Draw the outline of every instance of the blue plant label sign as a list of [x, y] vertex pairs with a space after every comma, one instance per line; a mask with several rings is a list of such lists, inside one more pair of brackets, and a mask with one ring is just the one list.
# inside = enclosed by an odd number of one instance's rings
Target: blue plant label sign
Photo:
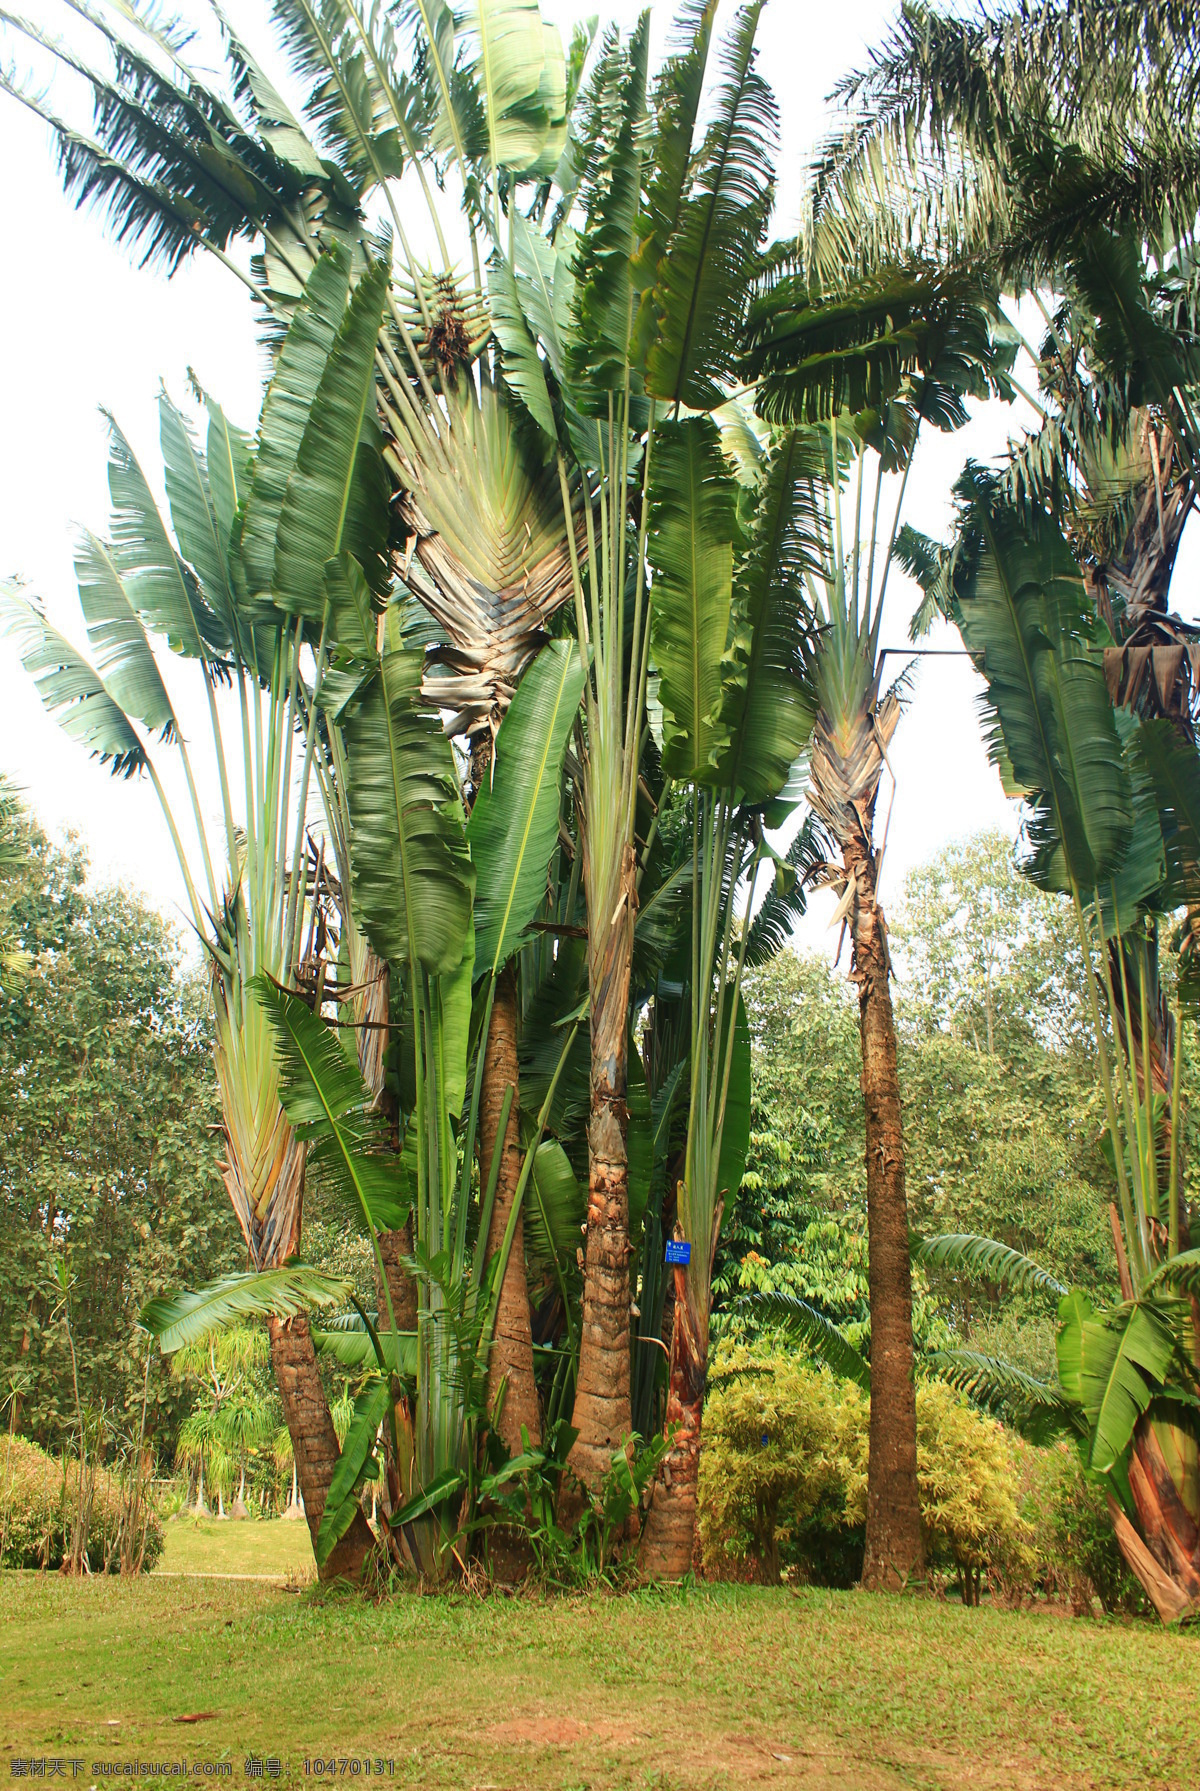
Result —
[[665, 1263], [675, 1265], [686, 1265], [690, 1263], [691, 1245], [688, 1241], [667, 1240], [665, 1251]]

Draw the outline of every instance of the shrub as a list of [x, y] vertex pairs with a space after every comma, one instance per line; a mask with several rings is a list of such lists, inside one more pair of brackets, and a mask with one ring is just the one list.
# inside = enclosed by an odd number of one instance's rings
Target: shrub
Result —
[[[718, 1358], [714, 1376], [719, 1382], [706, 1407], [700, 1486], [700, 1541], [706, 1571], [719, 1575], [729, 1563], [755, 1555], [763, 1578], [775, 1582], [784, 1563], [815, 1583], [848, 1585], [860, 1576], [866, 1515], [869, 1400], [856, 1386], [838, 1384], [799, 1358], [757, 1355], [745, 1350]], [[984, 1575], [993, 1567], [1016, 1579], [1034, 1572], [1033, 1531], [1020, 1511], [1021, 1485], [1011, 1439], [998, 1423], [979, 1414], [943, 1383], [929, 1382], [917, 1389], [918, 1475], [929, 1565], [956, 1573], [965, 1602], [977, 1604]]]
[[[57, 1460], [21, 1437], [0, 1438], [0, 1567], [59, 1568], [69, 1545], [78, 1496], [79, 1462]], [[102, 1468], [96, 1468], [86, 1550], [88, 1565], [94, 1571], [119, 1571], [119, 1544], [125, 1505], [120, 1479]], [[145, 1512], [146, 1538], [142, 1569], [149, 1572], [161, 1554], [165, 1535], [158, 1513], [148, 1507]]]
[[1032, 1532], [1036, 1572], [1025, 1588], [1067, 1598], [1078, 1613], [1090, 1612], [1095, 1597], [1106, 1612], [1140, 1613], [1147, 1608], [1143, 1592], [1124, 1561], [1116, 1542], [1103, 1487], [1096, 1476], [1085, 1474], [1076, 1449], [1065, 1440], [1043, 1450], [1020, 1444], [1022, 1512]]
[[838, 1479], [830, 1447], [836, 1428], [834, 1385], [827, 1375], [813, 1371], [797, 1359], [755, 1356], [743, 1346], [720, 1353], [713, 1373], [717, 1385], [705, 1408], [699, 1496], [699, 1537], [705, 1565], [722, 1555], [743, 1561], [753, 1557], [764, 1580], [778, 1584], [780, 1572], [780, 1543], [789, 1541], [823, 1501], [837, 1495]]

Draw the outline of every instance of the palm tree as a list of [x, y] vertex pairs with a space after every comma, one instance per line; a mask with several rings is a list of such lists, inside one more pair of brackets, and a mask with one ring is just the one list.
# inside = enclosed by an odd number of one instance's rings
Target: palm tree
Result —
[[[110, 482], [114, 505], [113, 541], [84, 538], [77, 564], [81, 605], [97, 663], [90, 665], [27, 598], [10, 588], [3, 606], [43, 700], [71, 734], [126, 776], [143, 769], [154, 782], [183, 874], [192, 920], [212, 963], [215, 1059], [227, 1151], [222, 1173], [256, 1273], [277, 1271], [299, 1247], [305, 1157], [279, 1104], [277, 1066], [267, 1020], [250, 986], [260, 974], [286, 984], [298, 973], [306, 911], [312, 904], [305, 847], [310, 789], [320, 742], [316, 712], [329, 657], [327, 592], [319, 591], [316, 628], [307, 628], [303, 609], [314, 602], [300, 539], [324, 561], [348, 552], [360, 515], [323, 540], [313, 533], [340, 475], [346, 485], [358, 453], [353, 381], [364, 395], [370, 387], [383, 276], [365, 277], [348, 300], [348, 256], [335, 253], [319, 264], [294, 316], [265, 399], [255, 451], [210, 400], [207, 456], [196, 447], [180, 413], [162, 397], [162, 445], [174, 538], [156, 507], [144, 474], [114, 423]], [[314, 1534], [337, 1453], [307, 1322], [299, 1315], [271, 1318], [274, 1359]], [[222, 805], [224, 853], [214, 848], [201, 806], [188, 746], [151, 633], [199, 666]], [[149, 745], [154, 731], [179, 755], [198, 847], [189, 855]], [[277, 602], [254, 598], [243, 541], [275, 527], [282, 547], [272, 574]], [[234, 732], [244, 807], [238, 821], [220, 690], [227, 684], [236, 698]], [[372, 1540], [365, 1524], [356, 1527], [330, 1571], [358, 1568]]]
[[[1122, 1303], [1099, 1315], [1082, 1293], [1059, 1292], [1058, 1387], [1019, 1389], [1004, 1364], [963, 1363], [962, 1381], [984, 1397], [1012, 1397], [1061, 1417], [1084, 1437], [1086, 1462], [1106, 1479], [1118, 1544], [1163, 1618], [1172, 1621], [1200, 1601], [1200, 1578], [1195, 1569], [1200, 1462], [1195, 1436], [1180, 1412], [1195, 1397], [1197, 1332], [1194, 1298], [1196, 1268], [1180, 1181], [1182, 1002], [1168, 1011], [1159, 981], [1159, 930], [1180, 903], [1194, 904], [1200, 835], [1200, 767], [1188, 728], [1164, 715], [1113, 707], [1103, 665], [1104, 630], [1066, 538], [1047, 512], [1015, 504], [1000, 477], [969, 466], [959, 485], [960, 524], [946, 583], [953, 615], [985, 681], [993, 722], [990, 746], [1010, 788], [1029, 804], [1027, 874], [1071, 900], [1080, 936], [1117, 1197], [1111, 1215]], [[934, 1239], [936, 1260], [1003, 1278], [1004, 1266], [986, 1240]], [[1186, 951], [1178, 968], [1185, 983], [1190, 974]]]
[[[625, 44], [614, 30], [606, 35], [575, 125], [580, 231], [561, 225], [547, 236], [512, 217], [511, 246], [493, 286], [510, 301], [498, 310], [506, 354], [521, 365], [521, 396], [557, 469], [572, 575], [576, 636], [587, 673], [577, 795], [588, 923], [591, 1059], [589, 1174], [583, 1314], [571, 1465], [580, 1483], [594, 1490], [631, 1433], [628, 1123], [628, 1021], [639, 866], [634, 837], [651, 652], [647, 549], [651, 485], [660, 426], [683, 406], [709, 412], [723, 402], [733, 371], [733, 351], [770, 206], [774, 102], [752, 63], [760, 4], [745, 5], [730, 32], [706, 127], [700, 121], [716, 5], [696, 2], [681, 13], [678, 43], [647, 100], [648, 18]], [[580, 512], [585, 552], [576, 545]]]
[[[247, 282], [276, 332], [302, 305], [323, 248], [346, 245], [353, 279], [377, 248], [358, 207], [375, 191], [387, 206], [407, 279], [378, 320], [379, 420], [405, 556], [405, 586], [426, 613], [430, 698], [453, 712], [448, 731], [468, 735], [477, 785], [514, 688], [572, 586], [557, 477], [528, 453], [486, 346], [492, 337], [476, 236], [497, 223], [497, 183], [542, 180], [555, 169], [566, 135], [567, 69], [558, 40], [526, 6], [482, 5], [453, 18], [441, 4], [413, 6], [403, 26], [417, 56], [413, 78], [397, 72], [397, 42], [387, 17], [332, 0], [276, 8], [294, 70], [310, 83], [309, 136], [221, 14], [233, 78], [232, 101], [210, 88], [187, 63], [176, 39], [116, 6], [88, 16], [116, 58], [109, 74], [32, 28], [26, 34], [90, 81], [97, 104], [94, 140], [54, 118], [69, 188], [107, 204], [116, 227], [172, 266], [199, 248], [225, 261], [235, 235], [263, 247]], [[255, 466], [264, 499], [240, 542], [249, 590], [269, 589], [275, 576], [273, 525], [288, 477], [288, 462], [267, 463]], [[444, 157], [456, 164], [465, 192], [473, 281], [463, 284], [455, 270], [424, 165]], [[484, 1036], [484, 1147], [503, 1092], [495, 1077], [516, 1078], [514, 1015], [506, 984]], [[409, 248], [393, 186], [411, 168], [424, 191], [443, 261], [439, 273], [422, 268]], [[359, 1022], [382, 1042], [380, 959], [368, 959], [367, 930], [344, 912]], [[379, 1237], [389, 1290], [407, 1322], [414, 1313], [412, 1282], [400, 1265], [413, 1243], [404, 1229]], [[334, 773], [323, 779], [343, 890], [349, 891], [349, 794]], [[524, 1309], [523, 1255], [510, 1253], [506, 1310]], [[530, 1416], [533, 1359], [527, 1350], [519, 1406]], [[39, 98], [7, 79], [9, 90], [47, 116]], [[305, 591], [314, 629], [321, 623], [319, 591]], [[512, 1176], [505, 1170], [498, 1210], [512, 1205]], [[382, 1051], [372, 1054], [371, 1083], [379, 1093]], [[196, 155], [197, 132], [212, 144], [205, 160]]]

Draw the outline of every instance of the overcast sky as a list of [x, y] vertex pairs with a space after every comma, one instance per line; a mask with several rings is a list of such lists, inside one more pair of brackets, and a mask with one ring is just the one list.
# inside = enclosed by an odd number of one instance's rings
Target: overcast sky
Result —
[[[158, 477], [156, 395], [162, 381], [179, 404], [187, 402], [189, 366], [235, 421], [250, 427], [257, 416], [262, 377], [249, 296], [239, 282], [208, 256], [199, 256], [173, 279], [134, 268], [125, 252], [109, 243], [99, 218], [76, 212], [62, 196], [46, 128], [0, 94], [0, 164], [13, 174], [6, 188], [7, 275], [0, 285], [0, 339], [5, 343], [0, 401], [0, 575], [18, 574], [42, 598], [54, 623], [85, 647], [72, 566], [74, 532], [81, 523], [103, 534], [108, 521], [105, 406], [115, 414], [153, 479]], [[115, 781], [47, 718], [10, 641], [0, 638], [0, 769], [15, 777], [44, 825], [57, 837], [74, 828], [87, 844], [96, 879], [126, 881], [168, 912], [179, 914], [183, 889], [154, 796], [146, 780]], [[905, 873], [951, 840], [993, 824], [1015, 834], [1016, 816], [987, 761], [975, 712], [978, 681], [962, 658], [925, 660], [891, 751], [897, 785], [888, 838], [884, 899], [893, 900]], [[778, 233], [794, 225], [806, 153], [828, 126], [827, 91], [882, 36], [895, 8], [878, 0], [775, 0], [766, 9], [760, 36], [763, 70], [778, 92], [782, 115]], [[937, 535], [948, 528], [950, 487], [967, 454], [986, 460], [999, 452], [1021, 419], [1002, 405], [978, 406], [970, 425], [956, 436], [928, 438], [910, 483], [906, 514], [915, 525]], [[914, 598], [911, 585], [893, 574], [883, 640], [903, 646]], [[261, 46], [270, 43], [259, 0], [239, 0], [235, 16]], [[597, 9], [567, 0], [543, 0], [543, 13], [565, 25]], [[831, 897], [819, 897], [800, 937], [823, 945]], [[29, 59], [19, 40], [0, 28], [0, 58], [24, 66]], [[59, 75], [50, 93], [54, 103], [79, 115], [72, 84]], [[659, 54], [672, 12], [654, 6], [654, 52]], [[620, 2], [601, 13], [628, 27], [639, 8]], [[957, 637], [942, 630], [927, 645], [958, 646]], [[202, 15], [202, 0], [180, 0], [179, 11]], [[55, 0], [44, 0], [34, 13], [51, 23]]]

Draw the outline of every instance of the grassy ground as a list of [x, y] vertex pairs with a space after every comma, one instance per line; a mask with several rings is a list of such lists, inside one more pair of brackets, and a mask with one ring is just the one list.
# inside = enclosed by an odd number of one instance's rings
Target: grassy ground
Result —
[[564, 1600], [399, 1597], [384, 1606], [266, 1583], [206, 1579], [66, 1582], [54, 1576], [0, 1574], [0, 1754], [84, 1760], [79, 1786], [105, 1782], [109, 1762], [229, 1760], [240, 1783], [247, 1754], [278, 1757], [289, 1780], [303, 1780], [308, 1761], [388, 1760], [396, 1786], [562, 1791], [704, 1791], [761, 1784], [880, 1791], [903, 1787], [1029, 1791], [1035, 1788], [1195, 1787], [1200, 1756], [1200, 1637], [1152, 1628], [849, 1594], [727, 1587]]
[[186, 1516], [165, 1522], [165, 1546], [155, 1572], [194, 1575], [259, 1575], [307, 1581], [315, 1576], [312, 1551], [307, 1525], [302, 1521], [278, 1519], [267, 1521], [221, 1521]]

